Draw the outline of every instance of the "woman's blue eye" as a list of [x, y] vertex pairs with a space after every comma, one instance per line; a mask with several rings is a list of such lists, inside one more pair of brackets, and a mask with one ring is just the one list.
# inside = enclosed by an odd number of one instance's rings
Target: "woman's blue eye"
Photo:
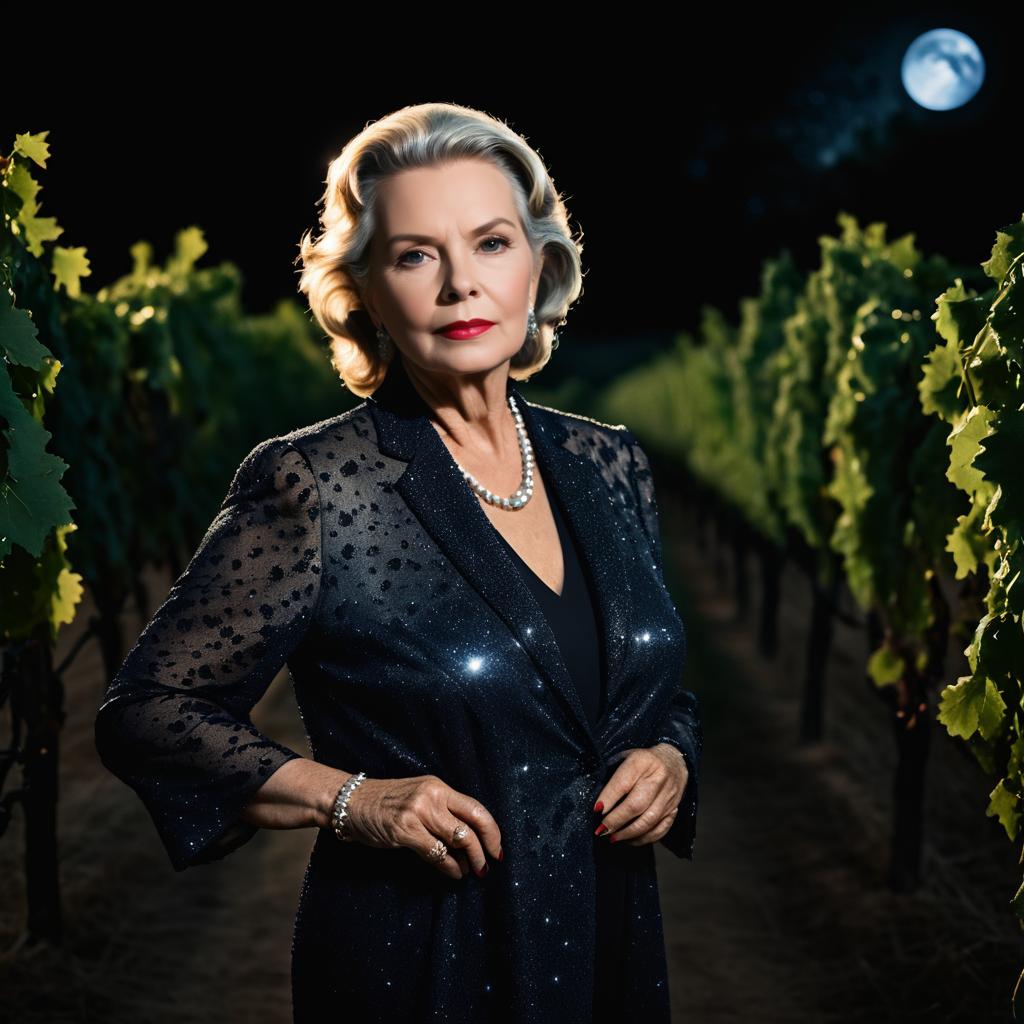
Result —
[[500, 236], [491, 236], [484, 240], [484, 245], [488, 242], [495, 241], [502, 243], [502, 244], [507, 247], [510, 245], [510, 241]]
[[[425, 255], [422, 250], [412, 250], [402, 255], [396, 263], [401, 266], [418, 266], [422, 263], [406, 263], [406, 257], [417, 255]], [[485, 245], [490, 242], [499, 242], [506, 247], [510, 247], [510, 241], [502, 236], [489, 236], [480, 244]], [[503, 249], [489, 250], [489, 254], [498, 254]]]

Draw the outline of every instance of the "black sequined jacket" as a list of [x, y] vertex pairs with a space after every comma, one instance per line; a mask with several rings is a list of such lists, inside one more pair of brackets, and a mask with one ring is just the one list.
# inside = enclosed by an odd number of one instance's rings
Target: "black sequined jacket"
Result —
[[[176, 871], [222, 858], [251, 839], [257, 830], [239, 819], [249, 798], [279, 766], [300, 754], [256, 730], [249, 712], [287, 663], [314, 760], [377, 778], [432, 774], [484, 803], [501, 828], [504, 857], [482, 878], [449, 879], [409, 849], [384, 850], [338, 840], [330, 829], [317, 830], [300, 897], [291, 955], [295, 1020], [319, 1020], [334, 1007], [360, 1021], [589, 1022], [594, 968], [596, 796], [628, 748], [669, 742], [683, 751], [690, 775], [678, 816], [661, 843], [679, 857], [693, 858], [702, 736], [697, 698], [680, 684], [685, 656], [685, 630], [664, 582], [655, 495], [648, 459], [630, 430], [530, 403], [508, 380], [535, 450], [595, 582], [608, 684], [607, 710], [593, 730], [543, 613], [427, 415], [398, 354], [374, 395], [346, 413], [260, 444], [241, 463], [221, 508], [189, 564], [124, 661], [95, 717], [95, 739], [102, 762], [142, 797]], [[629, 1001], [641, 1021], [669, 1021], [668, 979], [653, 845], [622, 845], [614, 853], [630, 870], [630, 936], [623, 953]]]

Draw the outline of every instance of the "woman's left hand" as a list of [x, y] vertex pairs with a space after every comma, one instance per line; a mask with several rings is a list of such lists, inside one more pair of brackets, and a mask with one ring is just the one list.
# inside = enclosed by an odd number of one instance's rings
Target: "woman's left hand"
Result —
[[671, 829], [690, 776], [682, 752], [671, 744], [660, 743], [650, 748], [631, 748], [624, 752], [625, 758], [600, 792], [595, 803], [603, 803], [601, 823], [608, 829], [598, 834], [610, 842], [626, 842], [635, 847], [657, 842]]

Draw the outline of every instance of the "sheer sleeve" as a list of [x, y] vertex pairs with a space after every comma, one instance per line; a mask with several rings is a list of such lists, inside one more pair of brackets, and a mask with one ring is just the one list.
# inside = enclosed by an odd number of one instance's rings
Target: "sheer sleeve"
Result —
[[251, 722], [250, 712], [305, 635], [320, 597], [321, 533], [317, 482], [305, 457], [290, 441], [274, 438], [257, 445], [241, 463], [219, 511], [189, 563], [111, 681], [95, 720], [95, 742], [102, 763], [142, 798], [176, 871], [220, 859], [250, 840], [259, 829], [239, 819], [249, 799], [282, 764], [301, 755], [260, 733]]
[[[682, 752], [689, 775], [677, 816], [669, 832], [659, 841], [679, 857], [692, 860], [699, 798], [699, 778], [703, 741], [702, 725], [698, 697], [680, 685], [656, 736], [651, 741], [651, 746], [661, 743], [671, 744]], [[649, 541], [653, 561], [659, 576], [663, 579], [663, 559], [654, 482], [648, 457], [632, 432], [627, 432], [631, 455], [632, 476], [640, 520]]]

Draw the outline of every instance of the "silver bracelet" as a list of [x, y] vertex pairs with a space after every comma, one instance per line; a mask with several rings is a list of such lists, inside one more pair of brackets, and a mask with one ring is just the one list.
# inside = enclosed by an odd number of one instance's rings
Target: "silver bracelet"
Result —
[[366, 779], [365, 773], [361, 772], [356, 775], [352, 775], [341, 787], [334, 801], [332, 816], [332, 826], [338, 839], [347, 842], [353, 841], [351, 836], [347, 832], [346, 826], [348, 817], [347, 804], [352, 791]]

